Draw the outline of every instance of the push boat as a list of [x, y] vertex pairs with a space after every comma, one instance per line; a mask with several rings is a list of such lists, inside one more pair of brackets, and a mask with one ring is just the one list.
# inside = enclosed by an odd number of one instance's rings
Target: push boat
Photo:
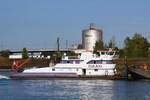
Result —
[[84, 50], [86, 51], [82, 51], [80, 55], [76, 56], [66, 56], [66, 54], [64, 54], [64, 55], [59, 63], [55, 64], [55, 65], [52, 63], [49, 64], [49, 67], [38, 68], [26, 69], [22, 72], [16, 72], [10, 75], [10, 78], [15, 79], [109, 79], [114, 78], [112, 77], [116, 75], [116, 64], [113, 64], [113, 60], [116, 53], [117, 52], [115, 52], [111, 50], [103, 51], [99, 51], [99, 56], [98, 56], [91, 51], [89, 50]]

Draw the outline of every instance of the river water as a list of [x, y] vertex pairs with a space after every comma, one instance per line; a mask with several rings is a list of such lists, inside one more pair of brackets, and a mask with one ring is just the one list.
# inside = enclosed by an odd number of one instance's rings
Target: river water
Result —
[[[150, 82], [142, 81], [122, 81], [102, 80], [18, 80], [4, 79], [0, 79], [0, 100], [150, 100]], [[0, 75], [4, 75], [6, 76], [10, 73], [0, 73]]]

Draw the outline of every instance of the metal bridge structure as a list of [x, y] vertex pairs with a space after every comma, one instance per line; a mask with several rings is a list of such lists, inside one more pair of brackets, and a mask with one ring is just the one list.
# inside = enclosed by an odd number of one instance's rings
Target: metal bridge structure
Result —
[[[53, 48], [49, 48], [51, 49], [29, 49], [27, 50], [29, 54], [30, 53], [34, 53], [47, 52], [58, 52], [56, 51], [63, 52], [70, 52], [74, 50], [68, 49], [58, 49], [60, 50]], [[17, 53], [22, 53], [23, 50], [18, 50], [20, 49], [16, 50], [9, 50], [10, 52], [10, 54]]]

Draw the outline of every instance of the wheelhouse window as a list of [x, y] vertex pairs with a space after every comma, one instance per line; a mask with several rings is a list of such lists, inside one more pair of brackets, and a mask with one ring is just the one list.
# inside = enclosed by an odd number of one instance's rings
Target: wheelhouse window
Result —
[[108, 52], [108, 55], [114, 55], [114, 52]]
[[106, 52], [101, 52], [102, 55], [106, 54], [104, 53]]

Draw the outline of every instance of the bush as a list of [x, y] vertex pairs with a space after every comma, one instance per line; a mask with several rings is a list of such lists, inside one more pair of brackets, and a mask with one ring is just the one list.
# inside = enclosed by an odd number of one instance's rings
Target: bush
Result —
[[2, 51], [1, 52], [1, 56], [8, 58], [10, 54], [10, 51], [8, 50], [4, 50]]

